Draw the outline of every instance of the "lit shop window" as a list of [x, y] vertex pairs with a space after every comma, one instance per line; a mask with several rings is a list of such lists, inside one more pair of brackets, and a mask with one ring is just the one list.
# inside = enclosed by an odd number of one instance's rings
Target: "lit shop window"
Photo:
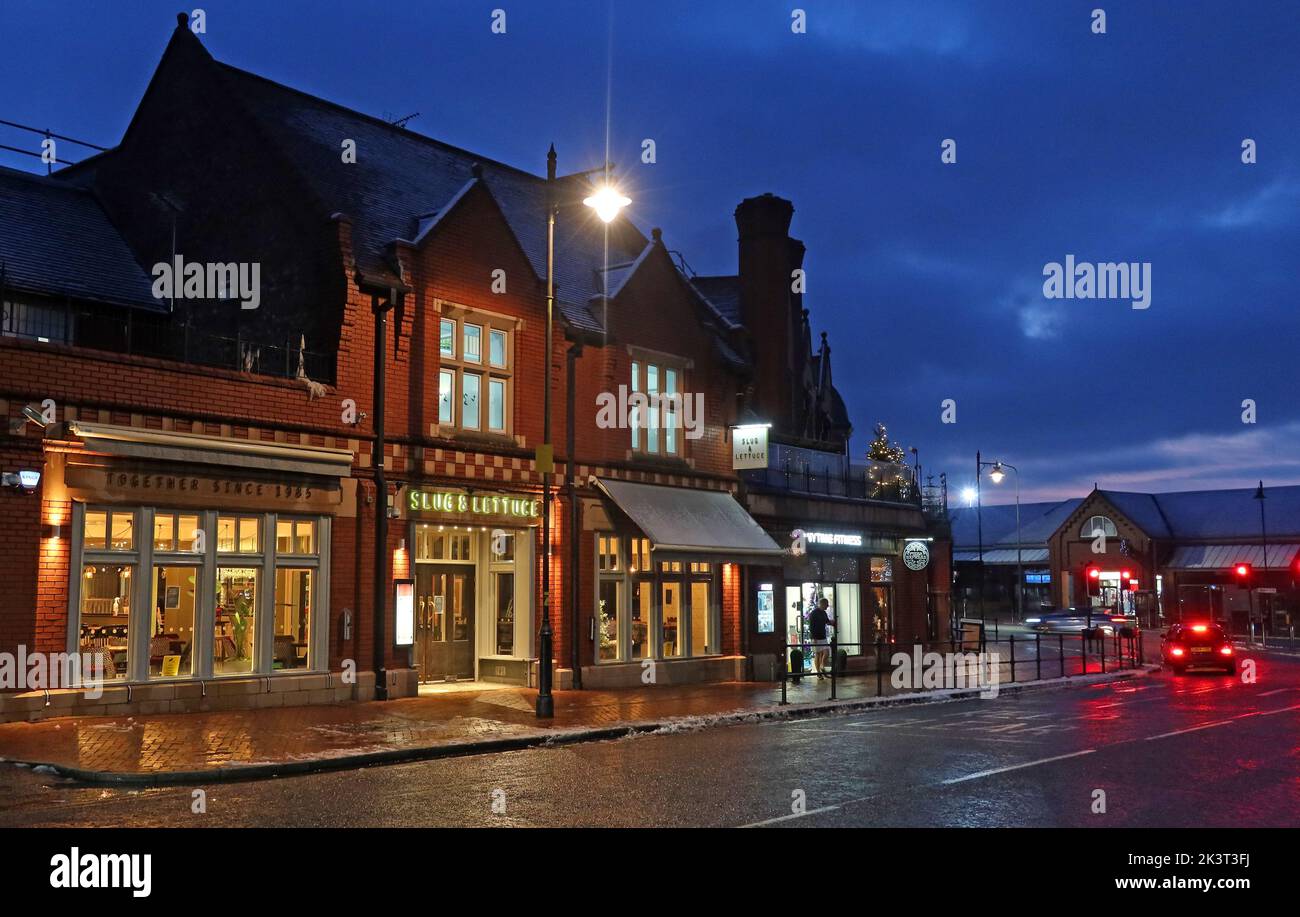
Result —
[[[510, 432], [512, 386], [511, 329], [490, 325], [488, 317], [440, 318], [440, 366], [438, 380], [438, 424], [454, 429], [503, 434]], [[487, 353], [483, 353], [485, 334], [487, 339]]]
[[892, 560], [888, 558], [872, 557], [870, 563], [870, 580], [873, 582], [892, 582], [893, 576]]
[[276, 670], [307, 668], [310, 648], [314, 570], [307, 568], [286, 567], [278, 566], [275, 574], [274, 629], [272, 668]]
[[254, 554], [261, 552], [259, 535], [261, 518], [251, 516], [239, 517], [231, 516], [220, 516], [217, 525], [217, 549], [219, 553], [234, 554]]
[[201, 567], [154, 564], [149, 652], [149, 677], [156, 678], [191, 676], [194, 672], [194, 644], [197, 606], [196, 596]]
[[1081, 529], [1081, 538], [1087, 540], [1094, 539], [1100, 536], [1111, 538], [1117, 538], [1118, 534], [1116, 526], [1110, 518], [1100, 515], [1093, 515]]
[[281, 517], [276, 522], [276, 555], [311, 555], [315, 553], [315, 524], [313, 520], [305, 519], [289, 519]]
[[219, 567], [216, 572], [216, 600], [214, 622], [213, 675], [245, 674], [254, 671], [259, 569], [242, 567]]
[[134, 515], [132, 511], [87, 511], [84, 529], [84, 549], [91, 550], [128, 551], [134, 550]]
[[97, 563], [83, 566], [80, 587], [80, 621], [79, 652], [90, 660], [88, 666], [94, 677], [106, 679], [125, 679], [128, 673], [129, 644], [134, 566], [120, 563]]
[[196, 552], [201, 546], [199, 535], [201, 528], [199, 516], [190, 514], [174, 514], [157, 512], [154, 519], [153, 548], [155, 552]]
[[604, 662], [717, 654], [718, 626], [712, 563], [679, 560], [652, 562], [650, 541], [645, 538], [598, 535], [596, 541], [598, 578], [597, 633], [597, 660]]

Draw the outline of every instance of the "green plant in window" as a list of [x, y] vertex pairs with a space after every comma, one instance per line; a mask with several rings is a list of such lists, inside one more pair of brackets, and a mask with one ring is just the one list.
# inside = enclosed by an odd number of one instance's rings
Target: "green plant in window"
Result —
[[247, 595], [242, 593], [237, 596], [232, 616], [232, 626], [237, 659], [246, 659], [245, 642], [248, 629], [252, 616], [251, 604]]

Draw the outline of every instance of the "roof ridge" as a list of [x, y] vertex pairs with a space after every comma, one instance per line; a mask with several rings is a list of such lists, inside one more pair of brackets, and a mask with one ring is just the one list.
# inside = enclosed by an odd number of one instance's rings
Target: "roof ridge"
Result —
[[546, 180], [543, 176], [493, 158], [482, 155], [475, 151], [446, 142], [405, 127], [398, 127], [380, 118], [275, 80], [214, 58], [214, 62], [220, 67], [236, 74], [254, 79], [349, 115], [357, 117], [389, 130], [401, 136], [405, 136], [474, 158], [481, 162], [508, 170], [541, 183]]

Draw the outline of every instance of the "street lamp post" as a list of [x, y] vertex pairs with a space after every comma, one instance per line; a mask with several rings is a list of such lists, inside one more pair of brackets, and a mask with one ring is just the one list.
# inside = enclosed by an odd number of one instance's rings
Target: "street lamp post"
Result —
[[[539, 471], [543, 477], [543, 554], [542, 619], [538, 634], [539, 677], [535, 716], [548, 719], [554, 715], [553, 678], [553, 632], [551, 620], [551, 477], [554, 471], [551, 438], [551, 389], [555, 292], [554, 247], [556, 214], [558, 206], [556, 190], [556, 152], [552, 143], [547, 155], [546, 201], [547, 217], [546, 295], [543, 425], [543, 444], [539, 452]], [[609, 224], [630, 201], [607, 183], [582, 202], [592, 207], [603, 222]], [[571, 473], [574, 456], [571, 449], [566, 459]], [[574, 605], [572, 627], [577, 628], [577, 609]], [[575, 658], [575, 680], [579, 678], [576, 668], [581, 662]], [[568, 575], [575, 577], [579, 574], [575, 566]], [[569, 483], [570, 497], [574, 497], [573, 484]]]
[[1006, 475], [1003, 469], [1010, 469], [1015, 472], [1016, 490], [1015, 502], [1016, 506], [1017, 558], [1016, 610], [1018, 623], [1024, 620], [1023, 607], [1023, 575], [1019, 474], [1017, 467], [1001, 461], [995, 462], [989, 477], [998, 485]]
[[[1265, 514], [1265, 494], [1261, 479], [1253, 498], [1259, 501], [1261, 524], [1262, 547], [1263, 555], [1261, 568], [1264, 574], [1267, 575], [1268, 561], [1268, 551]], [[1263, 636], [1265, 623], [1263, 610], [1265, 602], [1264, 593], [1261, 592], [1261, 636]], [[1269, 618], [1272, 614], [1272, 603], [1269, 607]]]
[[995, 484], [1000, 484], [1005, 476], [1005, 468], [1016, 472], [1016, 495], [1015, 499], [1016, 513], [1017, 551], [1017, 581], [1015, 591], [1015, 610], [1018, 621], [1023, 619], [1023, 573], [1020, 504], [1019, 472], [1015, 465], [1000, 461], [983, 461], [981, 453], [977, 450], [977, 476], [976, 481], [978, 537], [979, 541], [981, 620], [984, 619], [983, 601], [984, 577], [982, 534], [982, 519], [981, 480], [985, 466], [991, 468], [989, 475]]

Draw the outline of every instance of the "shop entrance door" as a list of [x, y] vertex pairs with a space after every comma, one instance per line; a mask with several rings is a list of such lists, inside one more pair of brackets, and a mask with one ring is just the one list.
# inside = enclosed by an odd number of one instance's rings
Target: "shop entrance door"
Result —
[[436, 681], [472, 679], [474, 675], [475, 568], [468, 565], [416, 564], [416, 619], [415, 654], [421, 681]]

